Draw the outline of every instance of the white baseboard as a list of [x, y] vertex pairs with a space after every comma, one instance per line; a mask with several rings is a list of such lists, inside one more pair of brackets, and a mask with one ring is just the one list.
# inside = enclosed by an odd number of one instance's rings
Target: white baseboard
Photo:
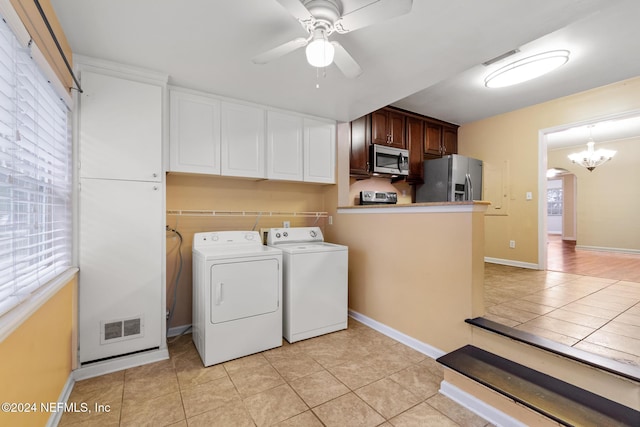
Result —
[[[75, 383], [74, 377], [74, 373], [72, 371], [68, 377], [58, 398], [57, 402], [67, 402], [72, 390]], [[64, 411], [57, 411], [51, 413], [46, 425], [46, 427], [56, 427], [60, 421]]]
[[185, 325], [169, 328], [168, 332], [167, 333], [167, 338], [178, 336], [183, 334], [190, 329], [192, 325], [190, 323], [189, 325]]
[[485, 257], [484, 260], [485, 262], [490, 263], [503, 265], [517, 267], [539, 270], [542, 268], [537, 264], [524, 262], [512, 260], [495, 258], [489, 257]]
[[145, 352], [108, 360], [81, 367], [72, 372], [75, 381], [86, 379], [126, 369], [154, 362], [168, 359], [169, 355], [168, 348], [153, 350]]
[[616, 248], [606, 247], [590, 246], [580, 245], [576, 245], [575, 249], [591, 251], [610, 252], [614, 253], [633, 254], [640, 254], [640, 250], [636, 249]]
[[474, 396], [462, 390], [443, 379], [439, 392], [485, 419], [497, 427], [527, 427], [527, 425], [512, 417], [500, 411]]
[[430, 345], [422, 342], [390, 327], [353, 310], [349, 310], [349, 316], [355, 319], [377, 331], [430, 357], [436, 359], [447, 353]]

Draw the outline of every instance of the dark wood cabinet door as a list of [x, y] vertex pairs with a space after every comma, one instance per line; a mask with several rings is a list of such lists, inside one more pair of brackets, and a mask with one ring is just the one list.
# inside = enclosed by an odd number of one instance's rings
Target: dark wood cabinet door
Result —
[[379, 110], [371, 113], [371, 136], [373, 144], [387, 145], [390, 138], [388, 126], [388, 113], [384, 110]]
[[442, 155], [457, 154], [457, 129], [455, 128], [443, 127], [443, 135], [442, 139], [443, 151]]
[[406, 117], [406, 142], [409, 153], [409, 173], [406, 179], [410, 184], [418, 184], [423, 182], [423, 159], [424, 121], [418, 118], [412, 117]]
[[369, 142], [371, 138], [370, 131], [370, 114], [357, 119], [351, 122], [351, 137], [350, 160], [350, 175], [357, 177], [369, 177]]
[[407, 148], [407, 144], [405, 142], [405, 115], [394, 111], [388, 111], [388, 117], [387, 121], [388, 129], [390, 137], [390, 143], [387, 145], [394, 147], [403, 149]]
[[442, 155], [442, 126], [434, 123], [426, 122], [425, 125], [424, 153], [424, 154], [440, 156]]

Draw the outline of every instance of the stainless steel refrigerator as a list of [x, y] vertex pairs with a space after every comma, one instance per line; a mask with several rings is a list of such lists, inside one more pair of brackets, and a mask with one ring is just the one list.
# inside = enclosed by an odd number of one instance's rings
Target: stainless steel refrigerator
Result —
[[417, 186], [416, 191], [416, 202], [470, 201], [475, 200], [482, 200], [482, 161], [480, 160], [459, 155], [453, 154], [439, 158], [424, 161], [424, 184]]

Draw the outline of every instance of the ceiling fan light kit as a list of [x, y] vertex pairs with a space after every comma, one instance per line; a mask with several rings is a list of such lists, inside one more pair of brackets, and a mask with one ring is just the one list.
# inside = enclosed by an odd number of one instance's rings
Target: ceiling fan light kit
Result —
[[354, 78], [362, 74], [362, 69], [355, 60], [342, 45], [335, 41], [327, 40], [333, 32], [344, 34], [410, 12], [413, 0], [376, 0], [344, 15], [341, 0], [276, 0], [293, 16], [297, 19], [302, 26], [309, 34], [308, 38], [299, 38], [285, 43], [260, 54], [253, 58], [253, 62], [257, 64], [264, 64], [306, 46], [305, 53], [309, 64], [318, 68], [326, 67], [333, 63], [347, 78]]
[[528, 57], [511, 63], [489, 74], [485, 79], [485, 86], [491, 88], [496, 88], [505, 87], [521, 83], [541, 76], [554, 70], [568, 62], [570, 53], [568, 50], [555, 50], [533, 55]]
[[306, 46], [306, 57], [309, 64], [315, 67], [320, 68], [328, 66], [333, 62], [335, 51], [334, 47], [327, 39], [323, 30], [316, 30], [316, 34], [314, 34], [313, 40]]

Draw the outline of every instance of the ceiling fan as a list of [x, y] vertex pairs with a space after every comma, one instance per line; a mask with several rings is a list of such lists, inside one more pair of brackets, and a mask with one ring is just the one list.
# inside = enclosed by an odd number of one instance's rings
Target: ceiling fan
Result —
[[305, 30], [309, 33], [308, 37], [297, 38], [260, 54], [253, 58], [253, 62], [257, 64], [264, 64], [306, 46], [306, 52], [307, 60], [311, 65], [319, 68], [329, 66], [333, 61], [343, 74], [349, 78], [354, 78], [362, 74], [362, 69], [351, 55], [336, 41], [328, 41], [329, 36], [335, 31], [340, 34], [347, 33], [398, 16], [408, 13], [411, 9], [413, 0], [366, 0], [366, 4], [348, 13], [343, 15], [343, 6], [341, 0], [277, 0], [289, 13], [297, 19]]

